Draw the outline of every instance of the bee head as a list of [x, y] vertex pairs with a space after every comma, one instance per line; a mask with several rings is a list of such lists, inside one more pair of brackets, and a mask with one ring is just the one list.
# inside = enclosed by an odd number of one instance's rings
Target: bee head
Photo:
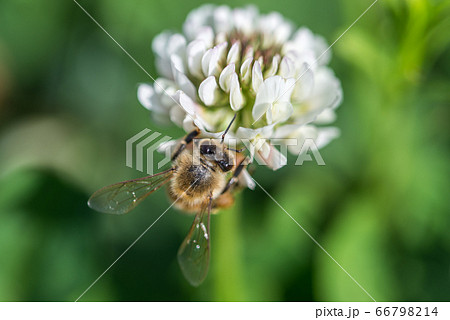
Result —
[[234, 162], [233, 158], [228, 151], [225, 145], [216, 141], [212, 139], [204, 139], [200, 144], [199, 149], [200, 155], [207, 159], [207, 160], [216, 164], [224, 172], [230, 171], [234, 166]]
[[206, 158], [206, 160], [215, 164], [224, 172], [230, 171], [234, 166], [234, 154], [228, 151], [239, 152], [238, 150], [230, 149], [224, 144], [225, 137], [232, 125], [237, 116], [236, 112], [233, 117], [228, 126], [222, 135], [222, 139], [219, 143], [217, 140], [211, 139], [205, 139], [200, 142], [199, 152], [202, 157]]

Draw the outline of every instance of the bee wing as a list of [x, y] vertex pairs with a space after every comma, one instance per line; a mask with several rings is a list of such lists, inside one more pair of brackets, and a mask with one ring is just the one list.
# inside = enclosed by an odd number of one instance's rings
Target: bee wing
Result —
[[209, 226], [212, 198], [205, 205], [200, 212], [196, 214], [194, 221], [190, 229], [188, 234], [181, 245], [178, 251], [178, 260], [183, 274], [190, 284], [194, 286], [197, 286], [201, 284], [205, 278], [208, 272], [210, 256], [210, 241]]
[[88, 205], [93, 209], [104, 213], [119, 214], [123, 214], [127, 213], [133, 209], [145, 198], [169, 181], [172, 176], [174, 170], [172, 168], [151, 176], [117, 183], [103, 188], [95, 192], [88, 201]]

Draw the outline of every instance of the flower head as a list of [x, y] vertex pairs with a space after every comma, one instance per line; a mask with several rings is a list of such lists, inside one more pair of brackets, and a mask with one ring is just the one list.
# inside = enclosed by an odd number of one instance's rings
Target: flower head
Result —
[[[342, 93], [340, 82], [326, 65], [331, 58], [325, 40], [305, 28], [295, 29], [294, 25], [278, 13], [260, 14], [254, 6], [232, 9], [227, 6], [204, 5], [189, 14], [183, 26], [183, 33], [163, 32], [154, 39], [152, 48], [156, 56], [156, 65], [161, 77], [153, 84], [140, 84], [138, 91], [138, 98], [142, 105], [151, 111], [155, 120], [159, 122], [172, 122], [190, 132], [195, 125], [206, 136], [220, 136], [236, 112], [236, 120], [227, 136], [239, 139], [251, 140], [255, 147], [250, 152], [261, 159], [273, 169], [278, 169], [287, 162], [271, 142], [272, 138], [293, 138], [303, 141], [308, 138], [315, 139], [318, 147], [322, 147], [339, 134], [337, 128], [322, 127], [335, 119], [334, 109], [341, 103]], [[302, 147], [288, 146], [290, 152], [298, 154]]]

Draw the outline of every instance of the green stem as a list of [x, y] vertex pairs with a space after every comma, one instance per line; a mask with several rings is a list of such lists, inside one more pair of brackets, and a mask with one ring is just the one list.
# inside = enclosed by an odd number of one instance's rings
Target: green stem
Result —
[[243, 267], [242, 240], [240, 223], [241, 205], [240, 196], [237, 195], [235, 204], [229, 209], [221, 211], [214, 219], [214, 234], [212, 234], [212, 256], [214, 283], [214, 301], [245, 301], [246, 295]]

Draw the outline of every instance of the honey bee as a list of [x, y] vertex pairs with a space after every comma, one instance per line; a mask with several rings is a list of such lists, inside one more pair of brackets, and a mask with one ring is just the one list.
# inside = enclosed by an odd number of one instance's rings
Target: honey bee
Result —
[[144, 199], [164, 185], [168, 184], [168, 194], [174, 206], [186, 212], [195, 213], [194, 221], [186, 237], [179, 248], [177, 256], [182, 272], [191, 285], [196, 286], [200, 285], [207, 275], [210, 257], [210, 213], [220, 209], [230, 207], [234, 202], [233, 192], [238, 185], [238, 177], [247, 164], [247, 159], [240, 153], [244, 150], [232, 149], [225, 145], [224, 139], [236, 116], [235, 115], [225, 131], [220, 142], [215, 139], [195, 139], [200, 135], [200, 131], [196, 129], [185, 136], [172, 155], [172, 168], [147, 177], [121, 182], [105, 187], [97, 191], [90, 197], [88, 204], [92, 209], [102, 212], [114, 214], [125, 214], [132, 210]]

